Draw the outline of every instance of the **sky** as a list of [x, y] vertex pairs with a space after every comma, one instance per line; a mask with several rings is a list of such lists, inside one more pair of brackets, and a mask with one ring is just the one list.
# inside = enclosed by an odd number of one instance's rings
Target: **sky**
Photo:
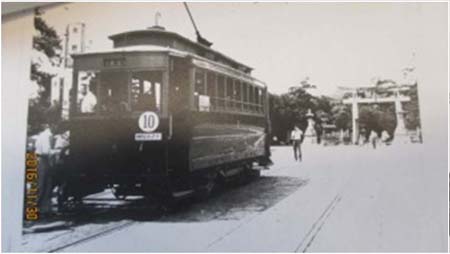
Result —
[[[279, 94], [298, 84], [308, 76], [311, 83], [318, 87], [316, 94], [332, 95], [338, 87], [370, 86], [376, 78], [400, 80], [403, 68], [416, 65], [426, 42], [426, 32], [446, 21], [446, 3], [429, 3], [425, 12], [423, 3], [251, 3], [189, 3], [188, 4], [202, 36], [213, 42], [213, 48], [241, 62], [254, 68], [253, 75], [267, 84], [271, 92]], [[92, 41], [89, 51], [102, 50], [112, 48], [112, 43], [107, 37], [113, 34], [131, 30], [145, 29], [155, 24], [155, 13], [160, 12], [162, 17], [158, 23], [169, 30], [195, 40], [195, 32], [182, 3], [72, 3], [45, 10], [44, 19], [62, 35], [68, 23], [81, 22], [86, 23], [86, 41]]]

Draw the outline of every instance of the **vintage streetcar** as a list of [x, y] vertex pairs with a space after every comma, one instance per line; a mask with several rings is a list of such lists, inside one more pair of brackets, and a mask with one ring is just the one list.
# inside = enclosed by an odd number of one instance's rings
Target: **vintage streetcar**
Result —
[[113, 189], [116, 197], [121, 198], [130, 195], [138, 195], [165, 200], [197, 194], [207, 195], [218, 181], [259, 175], [259, 171], [270, 163], [269, 135], [270, 125], [268, 110], [268, 93], [266, 85], [251, 76], [251, 68], [201, 43], [192, 41], [176, 33], [170, 32], [161, 27], [152, 27], [145, 30], [131, 31], [110, 36], [114, 47], [109, 51], [73, 55], [73, 86], [71, 92], [69, 127], [70, 133], [70, 151], [66, 176], [61, 188], [60, 201], [78, 200], [87, 195], [109, 188]]

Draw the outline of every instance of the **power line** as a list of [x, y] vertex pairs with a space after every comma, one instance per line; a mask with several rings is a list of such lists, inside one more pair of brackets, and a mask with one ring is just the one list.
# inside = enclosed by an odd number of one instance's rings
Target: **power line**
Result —
[[201, 36], [197, 26], [191, 12], [190, 11], [188, 4], [185, 2], [183, 2], [183, 3], [188, 14], [195, 30], [197, 38], [197, 42], [205, 46], [210, 47], [213, 43], [209, 41]]

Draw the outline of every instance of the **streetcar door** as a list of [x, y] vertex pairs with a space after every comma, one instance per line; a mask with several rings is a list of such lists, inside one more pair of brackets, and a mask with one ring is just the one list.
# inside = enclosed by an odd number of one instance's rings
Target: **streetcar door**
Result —
[[[176, 178], [182, 179], [187, 177], [189, 173], [189, 147], [191, 135], [189, 130], [191, 129], [189, 108], [190, 104], [190, 95], [189, 62], [185, 59], [175, 57], [171, 59], [171, 64], [169, 92], [169, 113], [171, 117], [172, 138], [170, 141], [169, 152], [169, 156], [174, 159], [169, 160], [169, 166], [172, 170], [172, 175]], [[188, 186], [184, 186], [184, 188], [188, 188]]]
[[181, 113], [189, 108], [189, 97], [190, 93], [189, 74], [189, 67], [188, 62], [184, 59], [176, 58], [172, 58], [171, 63], [172, 67], [170, 72], [169, 107], [171, 114], [176, 115]]

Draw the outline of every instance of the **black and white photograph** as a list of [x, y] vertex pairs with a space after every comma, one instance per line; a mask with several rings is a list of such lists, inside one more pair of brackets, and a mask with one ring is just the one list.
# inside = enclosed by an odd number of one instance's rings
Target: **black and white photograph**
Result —
[[448, 2], [195, 2], [2, 2], [2, 164], [1, 187], [2, 252], [394, 252], [448, 252], [449, 231], [448, 110], [450, 99], [448, 73]]

